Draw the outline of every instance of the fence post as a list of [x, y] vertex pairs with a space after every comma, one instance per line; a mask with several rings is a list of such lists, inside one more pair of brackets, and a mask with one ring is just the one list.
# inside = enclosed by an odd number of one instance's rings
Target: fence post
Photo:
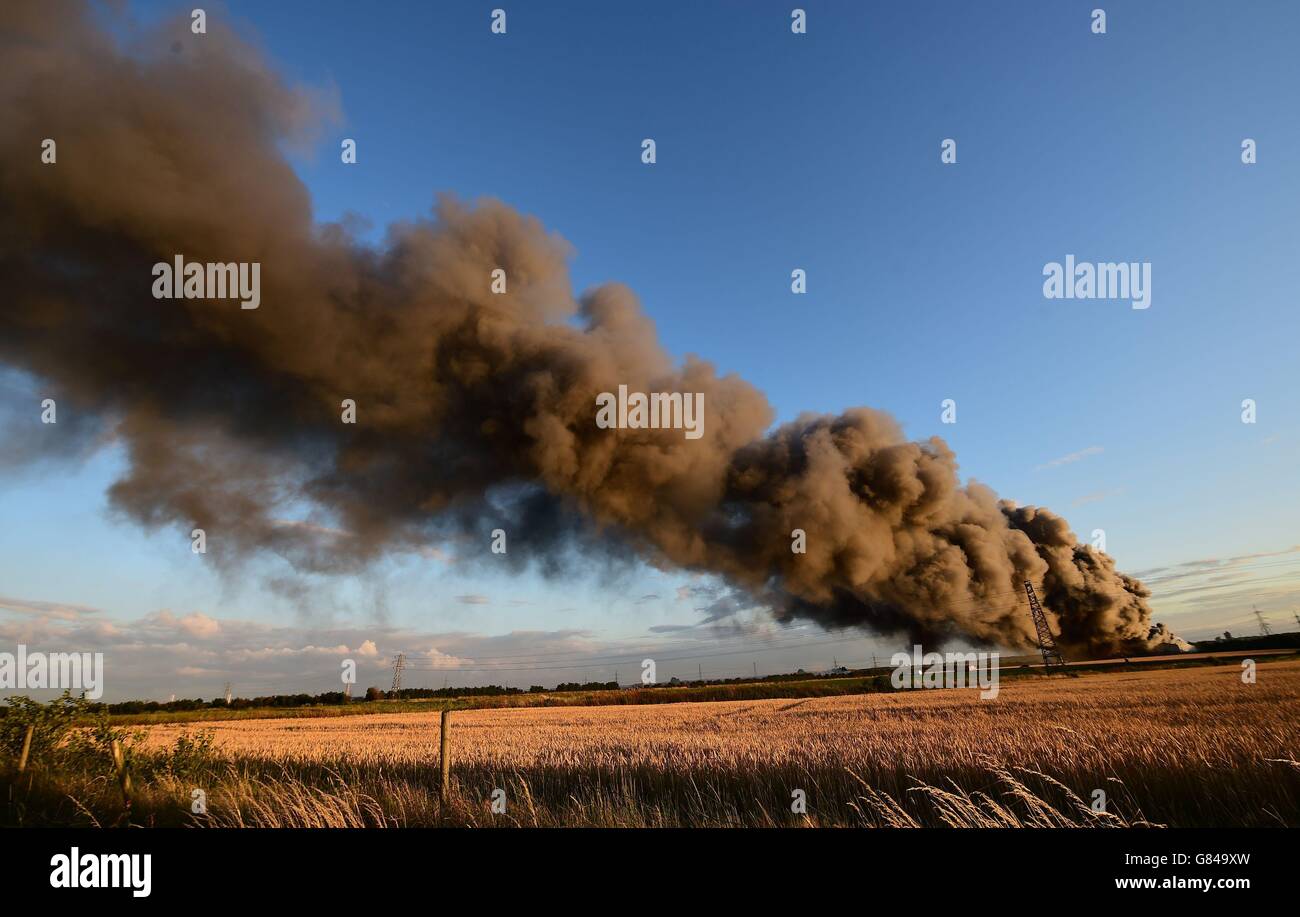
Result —
[[131, 806], [131, 792], [132, 788], [130, 774], [127, 768], [123, 749], [120, 740], [114, 739], [111, 744], [113, 761], [118, 773], [122, 791], [125, 807], [129, 810]]
[[34, 724], [29, 724], [26, 729], [25, 735], [22, 747], [18, 768], [19, 773], [25, 771], [28, 761], [34, 730]]
[[440, 736], [440, 767], [441, 789], [440, 793], [441, 811], [445, 819], [450, 797], [450, 735], [451, 709], [444, 709], [441, 713]]

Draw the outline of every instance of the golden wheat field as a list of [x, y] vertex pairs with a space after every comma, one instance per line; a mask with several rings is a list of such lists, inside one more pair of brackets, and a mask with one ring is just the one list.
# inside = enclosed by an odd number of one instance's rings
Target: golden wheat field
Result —
[[[217, 791], [216, 822], [224, 824], [465, 824], [764, 825], [1298, 825], [1300, 817], [1300, 661], [1259, 664], [1257, 684], [1243, 684], [1236, 665], [1003, 681], [998, 698], [982, 701], [974, 690], [915, 691], [835, 697], [639, 706], [525, 708], [457, 711], [451, 729], [455, 811], [438, 811], [438, 714], [395, 714], [317, 719], [268, 719], [209, 722], [218, 752], [243, 765], [242, 775]], [[151, 726], [143, 747], [163, 748], [194, 727]], [[507, 813], [491, 813], [492, 791], [503, 790]], [[804, 792], [806, 812], [791, 811], [796, 790]], [[1105, 806], [1098, 810], [1096, 790], [1105, 792]]]

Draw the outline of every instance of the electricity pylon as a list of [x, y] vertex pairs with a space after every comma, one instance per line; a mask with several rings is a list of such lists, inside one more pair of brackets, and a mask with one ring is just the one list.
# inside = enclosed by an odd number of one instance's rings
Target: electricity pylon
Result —
[[1065, 662], [1059, 650], [1047, 620], [1030, 581], [1025, 581], [1024, 586], [1029, 601], [1031, 613], [1035, 626], [1039, 648], [1043, 658], [1045, 668], [1050, 668], [1053, 664], [1063, 666]]

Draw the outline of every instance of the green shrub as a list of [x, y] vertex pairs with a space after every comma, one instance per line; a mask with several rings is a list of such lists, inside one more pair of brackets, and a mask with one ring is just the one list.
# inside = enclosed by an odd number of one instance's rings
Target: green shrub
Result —
[[7, 705], [0, 720], [0, 748], [14, 758], [19, 758], [28, 726], [33, 726], [29, 765], [72, 766], [104, 773], [112, 768], [111, 745], [114, 740], [122, 742], [125, 750], [143, 738], [143, 730], [132, 732], [125, 728], [112, 726], [102, 706], [65, 691], [60, 697], [45, 704], [22, 695], [6, 698]]

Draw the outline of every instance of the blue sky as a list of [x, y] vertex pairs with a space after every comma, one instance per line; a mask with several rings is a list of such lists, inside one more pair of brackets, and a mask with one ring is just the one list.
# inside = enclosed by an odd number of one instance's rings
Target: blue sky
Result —
[[[915, 439], [940, 434], [955, 448], [963, 473], [1016, 500], [1062, 511], [1083, 539], [1099, 527], [1123, 570], [1155, 572], [1157, 618], [1194, 636], [1240, 628], [1256, 603], [1281, 627], [1300, 600], [1297, 513], [1300, 509], [1297, 213], [1300, 208], [1300, 58], [1293, 52], [1300, 8], [1290, 3], [807, 3], [808, 35], [790, 34], [790, 3], [354, 3], [350, 2], [209, 3], [209, 16], [230, 16], [292, 80], [337, 92], [345, 120], [294, 161], [323, 221], [354, 214], [371, 221], [376, 241], [388, 222], [427, 214], [436, 192], [500, 197], [571, 241], [575, 288], [618, 279], [636, 290], [671, 353], [697, 353], [763, 388], [782, 419], [863, 404], [892, 411]], [[255, 642], [355, 647], [374, 633], [376, 672], [390, 652], [434, 646], [459, 658], [498, 659], [544, 644], [575, 656], [662, 639], [647, 628], [698, 622], [707, 585], [682, 574], [643, 571], [617, 581], [486, 578], [422, 559], [401, 558], [358, 580], [331, 581], [308, 610], [248, 580], [225, 581], [195, 564], [182, 532], [146, 532], [109, 514], [104, 493], [124, 460], [109, 447], [76, 464], [35, 466], [0, 478], [0, 596], [8, 598], [11, 634], [32, 636], [44, 602], [99, 622], [237, 620]], [[1087, 261], [1151, 261], [1152, 308], [1138, 312], [1122, 302], [1045, 300], [1041, 268], [1070, 254]], [[667, 674], [827, 665], [897, 648], [889, 641], [850, 640], [750, 655], [681, 660]], [[249, 668], [217, 653], [187, 677], [167, 672], [140, 690], [212, 695], [224, 665], [252, 684], [299, 679], [291, 669]], [[194, 5], [130, 1], [128, 11], [146, 22]], [[12, 376], [0, 388], [11, 409], [32, 394]], [[549, 670], [505, 680], [554, 683], [583, 673]], [[507, 35], [489, 33], [491, 7], [507, 9]], [[358, 164], [339, 163], [341, 138], [358, 140]], [[1107, 34], [1090, 33], [1089, 10], [1107, 9]], [[791, 269], [808, 271], [808, 294], [790, 293]], [[942, 139], [958, 141], [958, 163], [940, 164]], [[642, 165], [640, 143], [655, 138], [659, 162]], [[1242, 165], [1240, 143], [1255, 138], [1259, 162]], [[956, 399], [958, 423], [939, 422], [943, 399]], [[1257, 400], [1258, 423], [1241, 423], [1242, 399]], [[1160, 569], [1196, 561], [1194, 582]], [[817, 640], [811, 629], [775, 640]]]

